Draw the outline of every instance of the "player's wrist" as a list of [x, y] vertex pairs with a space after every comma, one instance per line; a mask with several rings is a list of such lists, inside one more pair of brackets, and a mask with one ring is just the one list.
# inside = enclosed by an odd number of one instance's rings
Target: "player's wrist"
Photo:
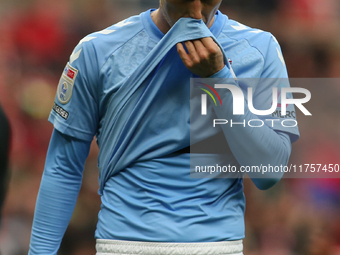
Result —
[[232, 77], [230, 72], [228, 68], [226, 67], [228, 66], [224, 66], [222, 69], [212, 75], [211, 75], [206, 78], [228, 78]]

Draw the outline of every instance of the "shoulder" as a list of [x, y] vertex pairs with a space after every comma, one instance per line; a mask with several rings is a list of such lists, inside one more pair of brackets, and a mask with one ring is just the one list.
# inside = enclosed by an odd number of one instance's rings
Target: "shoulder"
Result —
[[70, 57], [70, 64], [81, 58], [86, 58], [83, 60], [90, 61], [95, 61], [99, 65], [104, 64], [113, 52], [114, 52], [127, 42], [133, 38], [141, 32], [144, 28], [141, 19], [140, 15], [136, 15], [121, 21], [106, 28], [100, 31], [95, 32], [88, 35], [81, 39], [78, 44], [75, 48]]
[[279, 49], [279, 44], [277, 40], [274, 35], [269, 32], [259, 29], [250, 27], [234, 20], [230, 19], [226, 19], [226, 21], [221, 33], [223, 37], [225, 37], [232, 41], [239, 42], [244, 42], [251, 47], [255, 48], [261, 55], [266, 56], [269, 49], [273, 47], [278, 47]]
[[276, 38], [269, 32], [264, 31], [260, 29], [250, 27], [231, 19], [224, 15], [224, 23], [218, 38], [228, 57], [232, 59], [234, 64], [233, 67], [236, 74], [240, 77], [245, 77], [249, 78], [254, 77], [286, 77], [287, 73], [285, 63], [280, 46]]

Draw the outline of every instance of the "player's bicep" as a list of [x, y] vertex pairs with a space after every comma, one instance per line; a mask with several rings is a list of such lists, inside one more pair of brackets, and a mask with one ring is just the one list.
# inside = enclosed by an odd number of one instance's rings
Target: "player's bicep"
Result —
[[44, 174], [54, 176], [62, 181], [71, 182], [75, 181], [75, 184], [78, 184], [78, 181], [81, 180], [83, 170], [86, 159], [89, 153], [91, 142], [83, 140], [63, 134], [58, 131], [54, 128], [50, 142], [49, 148], [47, 154], [45, 166]]
[[269, 39], [266, 55], [265, 53], [265, 61], [262, 74], [261, 75], [262, 78], [288, 78], [288, 75], [286, 65], [281, 48], [276, 38], [272, 35], [271, 35]]
[[[288, 134], [292, 142], [296, 141], [299, 137], [299, 133], [294, 105], [291, 104], [287, 105], [282, 104], [282, 97], [292, 98], [292, 93], [283, 94], [283, 88], [290, 88], [290, 83], [288, 77], [286, 66], [280, 47], [274, 36], [270, 36], [266, 53], [263, 71], [260, 79], [256, 81], [257, 85], [253, 95], [253, 107], [263, 113], [266, 111], [271, 113], [270, 114], [264, 115], [257, 115], [261, 120], [275, 131], [280, 131]], [[286, 108], [286, 115], [283, 115], [283, 108]]]

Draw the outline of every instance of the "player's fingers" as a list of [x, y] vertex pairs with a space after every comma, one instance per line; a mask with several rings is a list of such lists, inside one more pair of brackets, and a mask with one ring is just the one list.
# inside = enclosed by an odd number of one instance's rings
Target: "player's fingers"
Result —
[[177, 43], [177, 52], [178, 52], [180, 57], [185, 65], [187, 66], [192, 65], [192, 62], [189, 55], [187, 53], [182, 44], [183, 43]]
[[188, 58], [188, 55], [183, 45], [183, 43], [177, 43], [177, 51], [181, 57], [186, 58]]
[[205, 60], [209, 58], [209, 53], [207, 49], [205, 47], [201, 41], [202, 40], [195, 40], [193, 41], [197, 54], [199, 55], [200, 59], [205, 59]]
[[206, 37], [201, 39], [200, 40], [209, 53], [216, 54], [221, 53], [221, 50], [216, 42], [210, 37]]
[[193, 63], [197, 63], [196, 64], [200, 62], [200, 58], [197, 52], [193, 42], [189, 41], [187, 41], [186, 40], [185, 45], [188, 51], [190, 57]]

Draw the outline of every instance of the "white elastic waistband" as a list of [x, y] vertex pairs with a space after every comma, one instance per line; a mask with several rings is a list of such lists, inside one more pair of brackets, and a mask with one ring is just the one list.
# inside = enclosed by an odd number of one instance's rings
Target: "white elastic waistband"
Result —
[[123, 241], [111, 240], [97, 239], [96, 249], [97, 251], [96, 255], [243, 255], [243, 245], [242, 240], [232, 241], [215, 242], [195, 243], [173, 243], [151, 242]]

